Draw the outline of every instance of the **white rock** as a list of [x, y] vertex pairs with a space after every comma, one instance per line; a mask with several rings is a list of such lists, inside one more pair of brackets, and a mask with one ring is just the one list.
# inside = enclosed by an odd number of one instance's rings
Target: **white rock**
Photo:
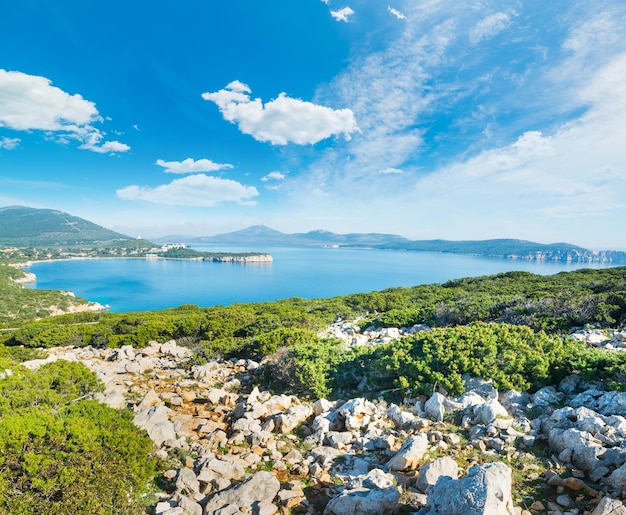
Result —
[[426, 493], [429, 486], [435, 485], [439, 478], [443, 476], [447, 476], [456, 480], [458, 477], [458, 464], [450, 457], [446, 456], [438, 459], [428, 464], [421, 467], [418, 475], [416, 485], [419, 490]]
[[401, 471], [414, 468], [419, 464], [428, 448], [428, 439], [426, 435], [422, 433], [416, 435], [409, 438], [395, 455], [387, 462], [386, 466], [393, 471]]
[[437, 422], [442, 422], [444, 418], [445, 412], [445, 404], [446, 400], [444, 396], [440, 393], [436, 392], [427, 400], [424, 407], [426, 413], [429, 418]]
[[392, 513], [398, 502], [400, 494], [393, 481], [393, 477], [379, 469], [374, 469], [365, 476], [348, 483], [347, 488], [340, 494], [331, 499], [324, 511], [324, 515], [383, 515]]
[[463, 479], [455, 480], [443, 475], [430, 490], [426, 507], [421, 513], [425, 515], [511, 515], [515, 514], [511, 493], [511, 471], [509, 467], [500, 462], [471, 467]]

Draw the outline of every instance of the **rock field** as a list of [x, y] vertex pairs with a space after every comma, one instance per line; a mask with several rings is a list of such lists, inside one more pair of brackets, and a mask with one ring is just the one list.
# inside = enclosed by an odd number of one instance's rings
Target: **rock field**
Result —
[[[491, 383], [474, 378], [466, 380], [466, 393], [455, 399], [436, 392], [429, 398], [405, 399], [401, 405], [359, 397], [340, 401], [302, 399], [292, 395], [278, 395], [259, 389], [258, 377], [265, 364], [243, 359], [210, 362], [201, 366], [185, 367], [192, 351], [171, 341], [137, 349], [127, 346], [119, 349], [65, 348], [48, 349], [50, 358], [25, 363], [33, 370], [46, 361], [63, 359], [80, 362], [97, 373], [107, 388], [97, 399], [115, 408], [133, 410], [135, 423], [146, 430], [155, 444], [155, 453], [169, 465], [161, 481], [162, 490], [151, 510], [158, 515], [248, 514], [300, 513], [332, 515], [415, 513], [422, 515], [498, 515], [511, 514], [626, 515], [626, 393], [601, 390], [575, 376], [531, 394], [517, 391], [498, 392]], [[409, 330], [389, 329], [359, 333], [350, 324], [342, 323], [329, 328], [327, 332], [355, 345], [388, 341]], [[626, 333], [617, 331], [610, 335], [583, 328], [573, 335], [608, 351], [626, 347]]]

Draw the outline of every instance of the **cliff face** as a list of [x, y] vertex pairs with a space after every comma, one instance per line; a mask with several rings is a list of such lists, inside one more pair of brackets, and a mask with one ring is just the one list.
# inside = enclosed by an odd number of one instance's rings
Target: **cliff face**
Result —
[[579, 263], [610, 263], [619, 264], [626, 263], [626, 252], [614, 251], [573, 250], [561, 251], [563, 250], [548, 250], [544, 251], [540, 251], [516, 254], [512, 253], [501, 256], [510, 259], [516, 259], [546, 261], [555, 261]]
[[221, 262], [251, 263], [269, 263], [273, 261], [272, 255], [267, 254], [259, 254], [261, 255], [243, 256], [230, 256], [208, 257], [203, 258], [204, 261]]

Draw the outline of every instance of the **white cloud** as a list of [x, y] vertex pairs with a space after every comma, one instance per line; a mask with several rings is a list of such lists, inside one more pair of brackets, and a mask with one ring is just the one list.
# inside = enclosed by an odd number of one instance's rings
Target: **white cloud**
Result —
[[406, 15], [403, 14], [403, 13], [396, 9], [391, 7], [392, 6], [388, 6], [388, 12], [392, 15], [396, 17], [398, 19], [402, 20], [406, 19]]
[[262, 181], [277, 180], [282, 180], [286, 179], [287, 175], [282, 173], [278, 171], [274, 171], [261, 178]]
[[379, 173], [383, 175], [391, 175], [395, 174], [399, 175], [404, 173], [403, 171], [397, 168], [386, 168], [382, 170]]
[[196, 161], [190, 157], [181, 161], [173, 161], [167, 162], [161, 159], [156, 160], [156, 164], [164, 168], [166, 173], [185, 174], [189, 173], [212, 172], [227, 169], [232, 169], [234, 165], [216, 163], [208, 159], [200, 159]]
[[328, 5], [329, 1], [330, 0], [321, 0], [324, 4]]
[[469, 35], [470, 42], [474, 45], [482, 41], [493, 37], [507, 28], [511, 22], [511, 18], [509, 14], [500, 12], [488, 16], [478, 22], [470, 32]]
[[196, 174], [174, 180], [170, 183], [153, 188], [133, 185], [117, 190], [116, 194], [119, 198], [127, 200], [140, 200], [158, 204], [204, 207], [214, 207], [226, 202], [233, 202], [243, 205], [255, 205], [256, 201], [250, 200], [259, 195], [258, 190], [251, 186], [247, 186], [235, 181], [201, 174]]
[[337, 21], [349, 22], [349, 17], [355, 14], [354, 10], [348, 6], [343, 8], [335, 11], [331, 10], [330, 13], [333, 18]]
[[353, 112], [349, 109], [334, 109], [298, 99], [291, 98], [282, 93], [275, 99], [264, 104], [260, 98], [252, 100], [250, 96], [251, 90], [247, 85], [235, 80], [223, 89], [213, 93], [203, 93], [202, 98], [215, 103], [219, 108], [222, 115], [227, 121], [237, 124], [241, 132], [253, 136], [256, 140], [284, 146], [288, 143], [305, 144], [313, 144], [334, 135], [343, 134], [348, 140], [351, 133], [358, 130]]
[[13, 138], [4, 137], [0, 138], [0, 149], [3, 148], [7, 150], [12, 150], [16, 148], [19, 144], [21, 140], [21, 139], [17, 138]]
[[78, 148], [90, 150], [99, 153], [117, 153], [126, 152], [130, 150], [130, 146], [126, 144], [115, 141], [107, 141], [101, 144], [97, 144], [101, 139], [99, 137], [95, 143], [89, 142], [83, 144]]
[[30, 75], [20, 72], [0, 69], [0, 127], [6, 127], [20, 131], [39, 130], [54, 134], [58, 142], [65, 142], [69, 140], [76, 140], [82, 143], [81, 148], [103, 153], [108, 152], [124, 152], [130, 149], [128, 145], [114, 141], [101, 143], [105, 135], [91, 124], [103, 122], [94, 103], [85, 99], [79, 94], [70, 94], [52, 85], [51, 81], [45, 77]]

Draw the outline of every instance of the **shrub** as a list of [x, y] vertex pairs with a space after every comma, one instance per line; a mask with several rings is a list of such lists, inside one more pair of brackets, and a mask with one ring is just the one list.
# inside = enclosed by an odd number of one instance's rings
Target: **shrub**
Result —
[[421, 393], [431, 393], [437, 384], [452, 394], [463, 393], [463, 374], [492, 380], [498, 388], [523, 390], [539, 387], [559, 379], [571, 370], [565, 359], [565, 355], [580, 352], [585, 348], [583, 344], [571, 340], [563, 341], [559, 338], [548, 338], [544, 332], [535, 333], [528, 327], [503, 324], [474, 323], [470, 325], [444, 329], [437, 329], [382, 346], [377, 351], [374, 361], [374, 370], [380, 374], [378, 384], [391, 381], [395, 387]]

